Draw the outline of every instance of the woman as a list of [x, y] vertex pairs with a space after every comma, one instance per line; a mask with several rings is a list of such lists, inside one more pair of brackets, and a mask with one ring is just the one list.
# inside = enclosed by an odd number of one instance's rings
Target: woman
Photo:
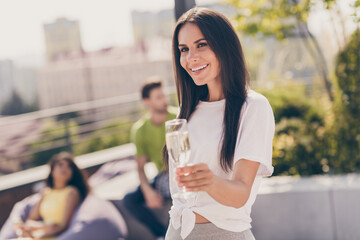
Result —
[[87, 195], [89, 191], [89, 188], [85, 177], [75, 163], [72, 155], [66, 152], [62, 152], [52, 157], [50, 161], [50, 172], [46, 180], [47, 186], [48, 186], [42, 193], [42, 197], [34, 206], [31, 210], [28, 218], [24, 224], [16, 225], [17, 232], [22, 232], [24, 236], [38, 238], [49, 238], [58, 235], [66, 230], [75, 211], [79, 205]]
[[251, 207], [255, 200], [262, 176], [269, 176], [273, 173], [272, 160], [272, 142], [275, 125], [274, 117], [271, 106], [265, 97], [249, 88], [248, 74], [240, 42], [236, 33], [228, 19], [218, 12], [204, 8], [194, 8], [185, 13], [178, 21], [173, 34], [173, 61], [178, 98], [181, 108], [178, 118], [187, 119], [191, 148], [191, 165], [174, 169], [175, 165], [170, 160], [165, 146], [163, 152], [164, 162], [169, 165], [170, 178], [177, 181], [170, 181], [170, 187], [172, 195], [179, 191], [179, 187], [184, 187], [190, 192], [194, 192], [195, 197], [187, 199], [173, 198], [173, 205], [170, 211], [170, 224], [165, 238], [170, 240], [183, 239], [189, 240], [214, 239], [254, 239], [250, 224], [251, 220], [250, 215]]

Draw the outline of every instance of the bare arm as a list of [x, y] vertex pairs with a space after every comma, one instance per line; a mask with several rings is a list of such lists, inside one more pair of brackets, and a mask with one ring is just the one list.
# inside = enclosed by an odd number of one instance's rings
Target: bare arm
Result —
[[[247, 201], [250, 195], [251, 189], [260, 163], [244, 159], [240, 159], [235, 165], [233, 171], [233, 176], [231, 180], [225, 180], [213, 174], [213, 172], [208, 168], [207, 164], [198, 164], [191, 166], [185, 166], [176, 170], [177, 175], [176, 179], [179, 186], [185, 186], [188, 191], [205, 191], [213, 198], [220, 203], [227, 206], [238, 208], [242, 207]], [[185, 177], [184, 173], [191, 173]]]
[[38, 202], [37, 201], [31, 209], [27, 218], [24, 223], [19, 223], [15, 224], [15, 230], [20, 229], [21, 229], [23, 237], [31, 237], [31, 233], [33, 230], [42, 229], [45, 227], [44, 223], [40, 220], [41, 216], [40, 215], [40, 206], [42, 202], [46, 189], [44, 189], [41, 193], [41, 197]]
[[32, 228], [29, 223], [32, 222], [34, 222], [40, 219], [40, 215], [39, 210], [40, 204], [42, 200], [43, 196], [42, 195], [38, 202], [36, 202], [29, 212], [29, 215], [27, 219], [23, 223], [19, 217], [18, 221], [14, 223], [14, 229], [17, 233], [24, 237], [31, 237], [31, 232]]
[[41, 198], [31, 209], [28, 217], [27, 220], [28, 222], [28, 220], [32, 220], [36, 221], [40, 219], [40, 210], [39, 210], [42, 199], [42, 196]]
[[149, 183], [148, 179], [145, 173], [145, 165], [147, 162], [147, 157], [145, 156], [137, 156], [136, 159], [137, 163], [137, 167], [140, 183], [141, 190], [144, 192], [145, 191], [151, 188], [152, 190], [152, 188]]
[[147, 162], [147, 157], [145, 156], [137, 156], [136, 158], [137, 164], [137, 168], [140, 182], [140, 186], [145, 198], [146, 203], [148, 207], [153, 208], [158, 208], [162, 207], [163, 200], [159, 193], [156, 192], [149, 183], [148, 179], [145, 172], [145, 165]]

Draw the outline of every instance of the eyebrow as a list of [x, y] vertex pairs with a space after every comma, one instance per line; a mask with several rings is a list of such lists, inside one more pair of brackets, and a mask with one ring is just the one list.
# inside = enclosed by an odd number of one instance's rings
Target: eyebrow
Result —
[[[200, 38], [202, 39], [199, 39], [194, 42], [195, 44], [203, 40], [207, 40], [204, 38]], [[178, 46], [186, 46], [186, 44], [178, 44]]]

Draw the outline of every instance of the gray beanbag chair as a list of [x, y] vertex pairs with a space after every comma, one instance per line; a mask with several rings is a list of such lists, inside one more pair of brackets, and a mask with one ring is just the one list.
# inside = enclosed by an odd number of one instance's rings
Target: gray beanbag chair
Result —
[[40, 194], [35, 194], [30, 196], [15, 204], [8, 219], [7, 220], [4, 224], [0, 232], [0, 240], [5, 240], [15, 238], [17, 237], [14, 231], [12, 219], [15, 217], [19, 217], [24, 221], [26, 220], [29, 214], [32, 207], [40, 198]]
[[[112, 240], [125, 239], [127, 235], [127, 228], [123, 218], [115, 207], [111, 203], [90, 194], [86, 198], [76, 211], [67, 230], [57, 237], [58, 240], [100, 240], [98, 239], [107, 240]], [[39, 198], [39, 194], [35, 194], [27, 198], [26, 198], [15, 205], [9, 218], [4, 225], [0, 232], [0, 240], [4, 240], [16, 237], [11, 219], [14, 216], [19, 216], [24, 220], [26, 219], [32, 206], [36, 203]]]

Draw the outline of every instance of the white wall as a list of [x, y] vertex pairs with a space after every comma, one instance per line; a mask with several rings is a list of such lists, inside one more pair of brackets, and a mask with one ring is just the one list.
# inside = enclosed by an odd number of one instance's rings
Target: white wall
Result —
[[341, 176], [321, 176], [301, 178], [283, 177], [275, 177], [264, 180], [256, 201], [252, 209], [253, 227], [253, 231], [257, 240], [356, 240], [360, 238], [360, 175], [352, 174]]

